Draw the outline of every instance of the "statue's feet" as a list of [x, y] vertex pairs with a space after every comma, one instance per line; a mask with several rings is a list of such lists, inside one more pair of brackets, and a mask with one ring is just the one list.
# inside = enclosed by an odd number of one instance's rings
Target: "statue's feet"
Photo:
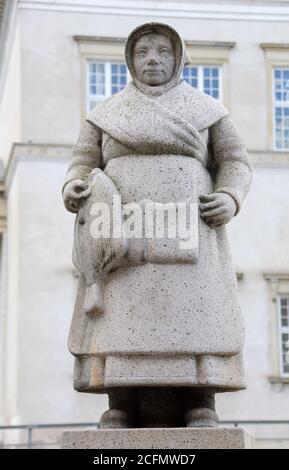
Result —
[[185, 415], [185, 423], [186, 427], [214, 427], [218, 426], [218, 421], [219, 421], [217, 413], [213, 409], [202, 407], [197, 408], [193, 408], [187, 411]]
[[134, 427], [134, 421], [132, 416], [127, 412], [123, 410], [119, 409], [110, 409], [106, 411], [102, 414], [102, 415], [99, 422], [99, 426], [101, 429], [118, 428], [130, 428]]
[[100, 419], [99, 426], [101, 429], [108, 428], [129, 428], [136, 427], [137, 418], [136, 407], [136, 392], [133, 388], [125, 387], [114, 387], [108, 390], [109, 404], [109, 409], [103, 413]]

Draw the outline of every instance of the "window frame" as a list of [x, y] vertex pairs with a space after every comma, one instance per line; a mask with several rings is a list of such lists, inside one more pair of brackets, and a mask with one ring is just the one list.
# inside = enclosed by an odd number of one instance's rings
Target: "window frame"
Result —
[[[83, 122], [87, 115], [87, 98], [86, 94], [87, 88], [87, 60], [103, 62], [108, 61], [124, 62], [125, 52], [125, 39], [118, 37], [75, 36], [73, 38], [77, 45], [80, 56], [80, 74], [81, 92], [80, 97], [81, 119]], [[230, 111], [229, 86], [229, 61], [231, 49], [235, 47], [235, 42], [191, 41], [185, 41], [187, 52], [190, 58], [190, 66], [198, 65], [207, 66], [216, 66], [220, 67], [222, 76], [221, 80], [222, 96], [222, 104]]]
[[80, 118], [83, 123], [87, 116], [87, 105], [88, 99], [87, 94], [88, 80], [89, 82], [88, 73], [88, 67], [87, 65], [88, 61], [97, 62], [110, 62], [125, 63], [125, 43], [123, 38], [110, 37], [104, 38], [89, 36], [74, 36], [73, 38], [78, 47], [80, 61], [79, 65], [80, 67], [80, 71], [79, 75], [80, 79]]
[[[287, 295], [283, 293], [284, 294], [278, 294], [277, 299], [278, 321], [278, 327], [279, 339], [278, 337], [279, 345], [279, 357], [280, 377], [289, 378], [289, 370], [288, 372], [284, 372], [283, 366], [284, 366], [283, 358], [282, 339], [282, 334], [284, 333], [288, 334], [288, 351], [286, 352], [289, 352], [289, 325], [286, 327], [282, 326], [281, 319], [281, 299], [283, 298], [287, 298], [288, 300], [288, 313], [289, 311], [289, 292]], [[289, 365], [289, 360], [288, 363]]]
[[280, 324], [281, 322], [280, 297], [289, 297], [289, 273], [267, 273], [263, 275], [268, 284], [268, 315], [269, 313], [268, 322], [269, 331], [268, 334], [268, 346], [270, 354], [270, 373], [268, 376], [268, 380], [273, 384], [289, 384], [289, 374], [283, 372], [283, 359], [281, 353], [282, 349], [281, 340], [281, 333]]
[[94, 95], [97, 96], [102, 96], [104, 100], [106, 98], [111, 97], [111, 93], [107, 92], [112, 89], [112, 74], [111, 65], [126, 65], [126, 79], [127, 79], [126, 84], [128, 83], [131, 77], [129, 71], [127, 67], [125, 61], [111, 60], [96, 60], [89, 58], [86, 62], [86, 68], [87, 66], [86, 75], [86, 111], [87, 113], [91, 110], [90, 105], [90, 101], [99, 101], [97, 100], [93, 100], [93, 95], [90, 94], [90, 72], [89, 67], [91, 63], [98, 64], [104, 64], [104, 75], [105, 79], [104, 83], [105, 95]]
[[289, 68], [289, 44], [269, 43], [261, 43], [260, 46], [263, 50], [265, 55], [265, 66], [267, 70], [266, 76], [267, 80], [267, 129], [267, 143], [266, 147], [269, 152], [274, 152], [278, 154], [289, 154], [289, 149], [277, 149], [275, 143], [275, 109], [274, 68]]
[[[193, 67], [197, 68], [197, 72], [198, 88], [200, 91], [204, 92], [204, 68], [218, 68], [219, 70], [219, 78], [218, 76], [219, 84], [219, 98], [217, 98], [222, 104], [223, 100], [223, 65], [213, 63], [207, 64], [209, 63], [205, 63], [193, 64], [192, 63], [187, 66], [189, 67]], [[201, 83], [201, 87], [199, 87], [199, 83]]]
[[[289, 100], [285, 102], [286, 101], [280, 101], [282, 102], [277, 101], [275, 97], [275, 70], [278, 70], [285, 69], [289, 71], [289, 63], [288, 61], [288, 66], [272, 65], [272, 119], [272, 123], [273, 145], [273, 151], [280, 152], [289, 152], [289, 148], [277, 148], [276, 143], [277, 140], [276, 135], [276, 127], [275, 123], [276, 113], [276, 107], [284, 108], [288, 108], [289, 110]], [[289, 96], [289, 92], [288, 90], [288, 94]], [[288, 129], [289, 131], [289, 127], [288, 125]], [[289, 115], [288, 118], [289, 120]]]
[[[86, 107], [87, 113], [91, 110], [90, 106], [91, 100], [96, 102], [102, 98], [104, 99], [111, 96], [112, 80], [112, 74], [111, 65], [126, 65], [125, 61], [113, 61], [95, 60], [88, 58], [86, 65], [87, 69], [86, 76]], [[91, 79], [90, 72], [90, 64], [99, 64], [104, 66], [104, 78], [105, 76], [104, 85], [105, 93], [102, 95], [91, 95], [90, 90], [91, 83], [90, 80]], [[223, 98], [222, 73], [222, 66], [214, 64], [197, 64], [191, 65], [191, 63], [188, 67], [196, 68], [197, 72], [198, 89], [203, 92], [205, 92], [204, 82], [205, 78], [204, 73], [204, 68], [218, 68], [219, 73], [218, 75], [219, 89], [218, 87], [219, 98], [217, 98], [221, 103]], [[126, 66], [126, 83], [128, 83], [131, 78], [128, 68]]]
[[189, 66], [215, 67], [219, 67], [221, 75], [220, 79], [221, 83], [220, 100], [225, 107], [230, 111], [230, 88], [229, 84], [230, 66], [230, 52], [235, 47], [235, 43], [217, 42], [212, 43], [208, 42], [190, 41], [186, 41], [186, 47], [190, 62]]

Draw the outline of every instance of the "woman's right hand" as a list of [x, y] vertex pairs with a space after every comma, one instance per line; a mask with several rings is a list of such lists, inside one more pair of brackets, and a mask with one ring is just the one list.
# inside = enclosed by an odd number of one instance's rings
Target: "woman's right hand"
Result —
[[84, 181], [80, 179], [76, 179], [66, 184], [63, 193], [63, 198], [64, 204], [67, 210], [74, 213], [78, 212], [83, 202], [83, 200], [87, 198], [91, 194], [91, 189]]

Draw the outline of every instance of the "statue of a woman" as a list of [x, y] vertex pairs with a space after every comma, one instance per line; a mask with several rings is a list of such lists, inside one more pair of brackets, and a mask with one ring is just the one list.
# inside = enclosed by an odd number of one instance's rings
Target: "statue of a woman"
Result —
[[[218, 423], [214, 400], [215, 393], [245, 389], [242, 353], [244, 329], [239, 303], [237, 283], [226, 236], [225, 225], [238, 213], [251, 183], [251, 169], [245, 148], [226, 110], [218, 101], [190, 86], [181, 78], [183, 68], [188, 59], [183, 41], [172, 27], [158, 23], [149, 23], [136, 28], [126, 40], [126, 61], [133, 80], [120, 92], [97, 104], [86, 120], [74, 149], [73, 157], [63, 189], [64, 204], [69, 211], [76, 213], [73, 261], [80, 271], [79, 285], [69, 337], [69, 348], [75, 359], [74, 388], [80, 392], [107, 393], [109, 397], [109, 409], [100, 418], [100, 427], [214, 426]], [[148, 200], [160, 204], [189, 202], [199, 206], [194, 228], [198, 237], [194, 247], [185, 250], [168, 238], [164, 240], [130, 239], [122, 233], [121, 237], [94, 238], [92, 227], [99, 214], [97, 203], [105, 204], [112, 209], [115, 197], [121, 197], [121, 208], [137, 202], [142, 208]]]

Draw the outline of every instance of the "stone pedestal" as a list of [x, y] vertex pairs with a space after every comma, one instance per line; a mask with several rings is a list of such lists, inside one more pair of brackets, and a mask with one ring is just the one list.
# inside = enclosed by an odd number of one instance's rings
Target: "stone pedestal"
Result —
[[137, 428], [133, 429], [104, 429], [92, 431], [64, 432], [62, 440], [62, 448], [67, 449], [172, 449], [245, 449], [254, 448], [254, 435], [241, 428]]

